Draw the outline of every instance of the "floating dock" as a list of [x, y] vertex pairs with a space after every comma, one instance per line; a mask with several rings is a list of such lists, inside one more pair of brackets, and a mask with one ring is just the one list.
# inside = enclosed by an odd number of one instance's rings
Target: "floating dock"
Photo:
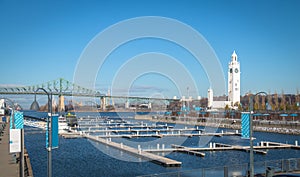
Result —
[[161, 156], [146, 152], [140, 149], [136, 149], [122, 144], [106, 140], [98, 137], [90, 136], [86, 135], [85, 137], [94, 141], [99, 142], [108, 146], [114, 147], [115, 148], [132, 154], [136, 156], [141, 157], [145, 159], [147, 159], [153, 162], [161, 165], [167, 167], [180, 167], [182, 163], [178, 161]]
[[[250, 146], [233, 145], [221, 143], [209, 143], [209, 147], [187, 147], [185, 146], [172, 144], [171, 147], [166, 148], [163, 143], [160, 149], [158, 144], [156, 149], [142, 149], [139, 145], [137, 149], [123, 144], [124, 143], [117, 143], [111, 141], [111, 137], [129, 138], [142, 137], [154, 137], [161, 138], [165, 136], [207, 136], [240, 135], [232, 132], [212, 133], [188, 134], [189, 133], [175, 134], [162, 134], [158, 133], [154, 134], [128, 134], [110, 135], [108, 132], [107, 135], [99, 136], [94, 136], [84, 132], [79, 132], [71, 132], [61, 135], [65, 138], [76, 138], [81, 137], [90, 139], [94, 141], [99, 142], [103, 144], [120, 150], [148, 160], [166, 167], [180, 167], [182, 163], [178, 161], [154, 154], [152, 153], [169, 152], [175, 152], [184, 153], [195, 156], [204, 157], [205, 155], [204, 151], [216, 151], [235, 150], [249, 152], [250, 150]], [[253, 147], [253, 152], [258, 154], [265, 155], [267, 154], [267, 149], [283, 149], [287, 148], [300, 150], [300, 146], [299, 146], [297, 141], [295, 141], [295, 144], [286, 144], [274, 142], [267, 141], [263, 141], [254, 146]]]
[[174, 129], [151, 129], [147, 127], [147, 129], [133, 129], [129, 128], [125, 129], [110, 129], [94, 130], [90, 130], [80, 131], [84, 134], [91, 134], [102, 133], [99, 135], [94, 135], [99, 137], [100, 138], [129, 138], [150, 137], [155, 137], [160, 138], [165, 137], [184, 136], [188, 137], [199, 136], [215, 136], [219, 137], [226, 136], [240, 136], [240, 133], [236, 132], [225, 132], [213, 133], [205, 132], [204, 130], [195, 128]]
[[191, 150], [187, 147], [178, 145], [171, 144], [173, 145], [171, 145], [172, 147], [177, 149], [176, 151], [178, 152], [190, 154], [197, 156], [204, 157], [205, 155], [206, 154], [198, 151]]
[[[175, 152], [179, 150], [179, 149], [183, 149], [184, 151], [188, 151], [193, 152], [193, 151], [197, 152], [206, 151], [219, 151], [232, 150], [236, 150], [248, 152], [250, 151], [250, 146], [231, 145], [227, 144], [219, 143], [211, 143], [210, 142], [209, 147], [188, 147], [177, 145], [172, 145], [171, 144], [172, 148], [158, 149], [144, 149], [144, 151], [149, 152]], [[291, 144], [286, 144], [274, 142], [265, 141], [261, 141], [257, 146], [253, 146], [253, 152], [259, 154], [264, 155], [268, 154], [266, 153], [268, 152], [263, 150], [272, 149], [296, 149], [300, 150], [300, 145], [299, 147], [298, 142], [295, 142], [295, 145]]]

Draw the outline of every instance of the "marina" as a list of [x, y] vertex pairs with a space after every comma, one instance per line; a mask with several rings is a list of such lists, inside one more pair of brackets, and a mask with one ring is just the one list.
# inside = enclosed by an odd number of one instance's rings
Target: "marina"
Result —
[[141, 1], [64, 1], [53, 0], [49, 1], [0, 1], [1, 25], [0, 32], [2, 76], [0, 82], [0, 177], [182, 177], [269, 177], [280, 174], [296, 174], [300, 177], [300, 88], [299, 76], [300, 18], [300, 1], [295, 0], [285, 1], [248, 1], [211, 1], [207, 0]]
[[[174, 152], [201, 157], [205, 157], [207, 152], [226, 151], [239, 151], [249, 153], [250, 149], [250, 145], [243, 145], [214, 142], [210, 142], [207, 147], [192, 147], [176, 144], [157, 144], [155, 148], [147, 148], [140, 145], [134, 147], [126, 145], [122, 142], [115, 142], [114, 139], [136, 139], [159, 138], [157, 139], [176, 137], [184, 137], [189, 138], [205, 136], [209, 136], [221, 138], [225, 136], [232, 137], [241, 137], [240, 133], [237, 131], [226, 131], [222, 130], [219, 132], [212, 133], [206, 132], [204, 128], [196, 126], [197, 127], [191, 127], [186, 125], [181, 128], [180, 127], [168, 124], [152, 124], [132, 120], [117, 124], [105, 123], [100, 118], [95, 121], [89, 118], [86, 122], [82, 121], [79, 121], [78, 129], [70, 131], [61, 135], [65, 138], [86, 138], [102, 144], [131, 154], [140, 158], [145, 159], [163, 166], [166, 167], [180, 167], [183, 163], [157, 154], [164, 153], [170, 153]], [[300, 150], [300, 145], [299, 147], [297, 139], [293, 144], [273, 142], [271, 141], [264, 141], [258, 142], [256, 146], [253, 147], [254, 154], [267, 155], [269, 149], [289, 149]], [[91, 124], [91, 122], [96, 122], [96, 124]]]
[[[137, 120], [131, 117], [121, 119], [107, 122], [107, 117], [80, 116], [78, 119], [78, 125], [60, 133], [59, 148], [53, 152], [58, 153], [69, 154], [66, 158], [88, 158], [92, 163], [103, 162], [94, 167], [90, 163], [88, 168], [101, 168], [101, 175], [103, 171], [110, 176], [123, 176], [115, 172], [107, 171], [102, 168], [102, 164], [115, 162], [114, 158], [121, 158], [116, 162], [124, 169], [130, 164], [131, 168], [137, 168], [136, 165], [143, 166], [151, 166], [151, 171], [130, 171], [129, 176], [134, 176], [150, 174], [155, 168], [160, 173], [168, 172], [177, 173], [177, 171], [184, 173], [188, 168], [193, 168], [196, 174], [202, 173], [209, 177], [207, 169], [202, 172], [197, 172], [198, 168], [210, 168], [209, 164], [229, 165], [228, 170], [228, 174], [235, 174], [238, 172], [230, 172], [230, 165], [235, 164], [247, 163], [247, 159], [250, 151], [249, 139], [242, 139], [241, 134], [238, 130], [219, 128], [214, 131], [208, 127], [199, 125], [177, 124], [166, 122], [154, 122], [147, 120]], [[300, 157], [299, 136], [256, 132], [253, 150], [257, 161], [265, 161], [265, 163], [272, 163], [265, 160]], [[36, 155], [40, 154], [38, 158], [40, 162], [42, 155], [43, 149], [32, 151], [33, 145], [27, 142], [39, 142], [43, 145], [45, 133], [42, 129], [33, 127], [44, 124], [35, 120], [27, 122], [29, 126], [25, 128], [25, 133], [27, 138], [26, 143], [34, 172], [37, 167]], [[289, 169], [296, 169], [300, 162], [289, 160]], [[205, 145], [201, 145], [201, 138], [207, 138], [212, 139]], [[54, 159], [54, 163], [65, 163], [65, 160], [57, 158], [55, 154]], [[263, 173], [263, 166], [255, 166], [256, 173]], [[243, 174], [247, 165], [243, 165], [243, 170], [237, 174]], [[104, 156], [112, 153], [115, 157], [108, 158]], [[282, 160], [282, 167], [286, 168], [286, 161]], [[230, 156], [231, 159], [229, 164], [225, 159]], [[76, 153], [84, 155], [82, 157], [75, 155]], [[64, 174], [63, 170], [55, 173]], [[29, 136], [35, 138], [29, 141]], [[36, 176], [43, 176], [39, 172]], [[85, 173], [83, 169], [82, 171], [76, 173]], [[84, 153], [76, 151], [81, 151], [85, 149]], [[284, 143], [280, 139], [286, 140]], [[97, 150], [92, 150], [92, 146]], [[93, 152], [90, 156], [88, 152]], [[232, 159], [236, 159], [236, 161], [231, 161]]]
[[[203, 157], [206, 155], [200, 151], [216, 151], [235, 150], [249, 152], [250, 150], [250, 146], [245, 146], [233, 145], [218, 143], [210, 143], [208, 148], [198, 147], [187, 147], [185, 146], [172, 144], [171, 147], [173, 148], [164, 148], [164, 143], [161, 147], [160, 149], [158, 144], [157, 149], [144, 149], [138, 148], [140, 149], [129, 148], [128, 146], [124, 146], [121, 142], [121, 144], [117, 143], [111, 141], [111, 139], [105, 139], [88, 135], [84, 136], [83, 137], [94, 140], [121, 150], [127, 151], [139, 156], [141, 156], [145, 158], [145, 154], [141, 155], [142, 152], [176, 152], [181, 152], [189, 154], [198, 156]], [[253, 147], [254, 149], [254, 153], [264, 155], [268, 154], [266, 150], [271, 149], [293, 149], [300, 150], [300, 145], [299, 147], [296, 141], [296, 145], [279, 143], [275, 142], [267, 142], [261, 141], [258, 145]], [[155, 158], [150, 156], [149, 157], [150, 160], [154, 160], [158, 158], [157, 155]], [[170, 167], [169, 165], [164, 163], [159, 163], [164, 165], [165, 166], [169, 166]]]
[[[219, 143], [209, 143], [209, 147], [189, 147], [175, 144], [171, 144], [171, 148], [165, 148], [164, 144], [160, 145], [158, 144], [156, 149], [143, 149], [139, 144], [138, 148], [135, 148], [127, 146], [122, 143], [117, 143], [112, 141], [110, 137], [92, 136], [88, 134], [70, 133], [61, 135], [66, 138], [86, 138], [103, 144], [129, 153], [141, 158], [146, 159], [153, 162], [161, 165], [165, 167], [179, 167], [183, 163], [164, 157], [152, 153], [176, 152], [202, 157], [205, 157], [205, 151], [225, 151], [229, 150], [249, 152], [250, 150], [250, 146], [246, 146], [234, 145]], [[296, 140], [295, 144], [286, 144], [266, 141], [262, 141], [257, 144], [258, 145], [253, 147], [256, 154], [266, 155], [268, 149], [293, 149], [300, 150], [300, 146], [298, 146], [298, 142]], [[148, 137], [146, 136], [138, 136], [141, 137]]]

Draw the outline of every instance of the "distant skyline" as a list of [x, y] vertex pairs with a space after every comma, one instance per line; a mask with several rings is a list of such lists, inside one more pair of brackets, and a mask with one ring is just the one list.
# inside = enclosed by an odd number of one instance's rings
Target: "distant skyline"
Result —
[[[85, 48], [97, 35], [112, 25], [125, 20], [145, 16], [156, 16], [174, 19], [191, 27], [203, 36], [213, 49], [220, 62], [227, 83], [227, 71], [232, 52], [236, 51], [241, 67], [241, 96], [250, 91], [254, 93], [259, 91], [283, 93], [296, 93], [300, 86], [300, 68], [300, 31], [300, 1], [296, 0], [283, 1], [279, 0], [263, 0], [247, 1], [232, 0], [220, 1], [216, 0], [208, 1], [197, 0], [185, 1], [160, 1], [156, 0], [146, 1], [133, 0], [123, 1], [119, 0], [105, 1], [73, 1], [69, 0], [61, 1], [10, 1], [0, 0], [0, 56], [2, 76], [0, 80], [0, 85], [32, 85], [44, 83], [59, 78], [63, 78], [72, 81], [79, 60]], [[204, 68], [198, 66], [190, 53], [172, 42], [156, 39], [147, 38], [145, 39], [131, 41], [119, 47], [109, 55], [99, 70], [94, 87], [104, 93], [111, 88], [115, 75], [125, 63], [134, 57], [144, 53], [160, 53], [174, 58], [188, 70], [195, 80], [198, 90], [192, 90], [190, 85], [181, 95], [189, 94], [195, 98], [199, 95], [207, 98], [207, 89], [211, 86]], [[159, 97], [163, 96], [167, 97], [180, 96], [174, 82], [165, 76], [155, 73], [148, 73], [136, 79], [131, 88], [132, 95]], [[227, 91], [220, 93], [214, 91], [215, 95], [227, 94]]]

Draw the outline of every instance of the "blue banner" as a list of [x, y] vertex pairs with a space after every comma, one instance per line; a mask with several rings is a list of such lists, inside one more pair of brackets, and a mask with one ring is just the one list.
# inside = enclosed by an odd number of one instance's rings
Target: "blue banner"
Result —
[[242, 138], [250, 138], [250, 112], [243, 112], [241, 115], [241, 126]]
[[47, 126], [46, 133], [46, 148], [50, 147], [49, 146], [49, 142], [48, 144], [49, 138], [49, 132], [51, 126], [51, 133], [52, 137], [51, 138], [52, 140], [51, 147], [52, 145], [51, 149], [56, 148], [58, 148], [58, 138], [59, 140], [58, 133], [58, 115], [53, 115], [52, 118], [50, 127]]
[[24, 122], [23, 113], [24, 112], [20, 112], [18, 111], [14, 113], [14, 117], [15, 129], [23, 129]]
[[13, 110], [11, 114], [9, 121], [10, 119], [10, 129], [13, 129]]
[[58, 115], [54, 115], [56, 116], [52, 116], [52, 121], [51, 119], [52, 123], [52, 148], [58, 148], [58, 139], [59, 141], [58, 132], [58, 125], [59, 127], [58, 122]]
[[[48, 148], [49, 147], [49, 126], [48, 126], [48, 122], [47, 122], [47, 126], [46, 126], [46, 148]], [[47, 118], [50, 119], [50, 118]], [[48, 121], [48, 120], [47, 121]]]
[[170, 115], [172, 113], [168, 111], [169, 112], [165, 112], [165, 115]]
[[195, 107], [195, 109], [194, 107], [195, 111], [201, 111], [201, 107]]

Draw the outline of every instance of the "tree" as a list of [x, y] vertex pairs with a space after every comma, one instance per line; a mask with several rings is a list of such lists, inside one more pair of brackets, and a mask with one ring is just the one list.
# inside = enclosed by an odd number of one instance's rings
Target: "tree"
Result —
[[272, 95], [270, 94], [270, 90], [267, 97], [267, 102], [270, 107], [273, 108]]
[[298, 88], [297, 90], [296, 101], [294, 105], [295, 105], [294, 108], [295, 106], [294, 110], [299, 110], [300, 99], [299, 90]]
[[284, 92], [282, 91], [281, 99], [280, 106], [280, 110], [286, 111], [286, 102]]
[[238, 109], [239, 111], [243, 111], [243, 108], [241, 104], [238, 104]]
[[259, 95], [256, 95], [255, 97], [254, 110], [259, 110], [260, 109], [259, 102]]
[[229, 106], [230, 105], [226, 104], [225, 109], [225, 111], [228, 111], [229, 110]]
[[261, 104], [261, 109], [264, 110], [266, 109], [265, 99], [266, 100], [265, 96], [260, 97], [262, 98], [261, 101], [262, 99]]
[[274, 106], [274, 110], [278, 110], [279, 108], [279, 104], [278, 95], [275, 91], [274, 97], [274, 101], [275, 105]]

